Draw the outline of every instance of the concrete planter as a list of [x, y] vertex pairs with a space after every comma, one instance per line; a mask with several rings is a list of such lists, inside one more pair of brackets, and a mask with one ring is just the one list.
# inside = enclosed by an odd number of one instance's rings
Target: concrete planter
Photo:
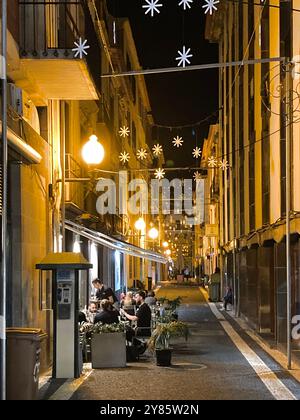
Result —
[[108, 368], [121, 368], [126, 367], [126, 337], [125, 333], [103, 333], [101, 334], [94, 334], [92, 338], [91, 349], [92, 367], [93, 369]]

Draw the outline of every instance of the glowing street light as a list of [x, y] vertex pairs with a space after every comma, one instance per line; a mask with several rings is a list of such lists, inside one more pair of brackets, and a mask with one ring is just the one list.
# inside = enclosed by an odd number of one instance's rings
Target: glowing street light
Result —
[[136, 230], [141, 231], [145, 230], [146, 226], [146, 224], [143, 218], [139, 218], [136, 222], [135, 224], [135, 228]]
[[103, 159], [104, 159], [105, 153], [103, 145], [99, 142], [97, 136], [93, 135], [91, 136], [90, 136], [89, 140], [84, 146], [82, 150], [82, 156], [85, 162], [89, 165], [97, 165], [101, 163], [102, 163]]
[[169, 249], [165, 251], [165, 254], [170, 257], [172, 253], [171, 250], [169, 250]]
[[163, 246], [164, 248], [168, 248], [169, 247], [169, 243], [165, 241], [164, 243], [163, 241]]
[[151, 238], [149, 239], [156, 240], [159, 236], [159, 231], [155, 228], [151, 228], [148, 234], [148, 236]]

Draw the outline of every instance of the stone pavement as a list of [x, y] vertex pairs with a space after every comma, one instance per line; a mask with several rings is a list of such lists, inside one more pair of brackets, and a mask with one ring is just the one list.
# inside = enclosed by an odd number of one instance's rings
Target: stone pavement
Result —
[[[66, 394], [61, 398], [58, 391], [55, 395], [57, 399], [64, 399], [66, 395], [75, 400], [221, 400], [261, 400], [284, 399], [300, 399], [300, 384], [265, 352], [226, 314], [219, 312], [215, 305], [210, 306], [198, 287], [170, 286], [161, 287], [157, 295], [172, 298], [179, 296], [184, 297], [184, 301], [179, 311], [179, 319], [189, 323], [192, 335], [187, 343], [182, 339], [175, 342], [171, 368], [157, 367], [150, 353], [146, 353], [139, 363], [129, 364], [126, 369], [113, 369], [97, 370], [90, 372], [88, 377], [74, 393]], [[54, 389], [52, 383], [42, 398], [49, 398]], [[253, 360], [256, 372], [251, 364]], [[56, 386], [55, 390], [60, 388]]]

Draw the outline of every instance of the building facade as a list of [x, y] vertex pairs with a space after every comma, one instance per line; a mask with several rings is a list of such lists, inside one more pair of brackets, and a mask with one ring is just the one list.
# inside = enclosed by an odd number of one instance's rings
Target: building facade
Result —
[[[298, 93], [293, 93], [292, 100], [286, 100], [288, 93], [297, 92], [299, 81], [290, 65], [285, 66], [279, 61], [270, 62], [270, 58], [283, 57], [288, 62], [299, 55], [299, 43], [300, 1], [290, 2], [271, 0], [260, 3], [249, 0], [245, 2], [222, 2], [217, 13], [207, 19], [206, 36], [208, 40], [219, 44], [219, 59], [220, 63], [257, 59], [267, 59], [265, 63], [224, 67], [219, 70], [220, 89], [219, 98], [221, 109], [219, 119], [219, 158], [226, 159], [230, 167], [226, 172], [220, 172], [219, 185], [220, 252], [222, 256], [224, 283], [235, 287], [236, 304], [239, 311], [259, 332], [271, 334], [279, 345], [286, 345], [287, 329], [287, 299], [285, 219], [286, 215], [286, 139], [289, 134], [292, 142], [290, 169], [292, 184], [290, 193], [292, 205], [291, 219], [292, 247], [292, 315], [300, 314], [299, 249], [299, 219], [300, 199], [299, 182], [300, 128], [296, 117]], [[292, 119], [287, 119], [290, 112]], [[290, 82], [291, 90], [287, 89]]]
[[[70, 251], [81, 252], [94, 266], [89, 279], [82, 275], [80, 301], [81, 306], [88, 304], [90, 290], [85, 285], [98, 276], [118, 292], [131, 285], [135, 278], [145, 283], [150, 272], [159, 271], [160, 260], [142, 251], [148, 245], [139, 237], [134, 224], [140, 215], [99, 215], [96, 210], [97, 194], [97, 179], [106, 176], [118, 182], [116, 174], [121, 170], [128, 170], [130, 178], [136, 176], [135, 171], [143, 169], [142, 176], [147, 180], [148, 168], [152, 168], [151, 139], [152, 114], [144, 78], [100, 78], [103, 74], [123, 71], [140, 67], [129, 23], [126, 19], [115, 19], [109, 15], [105, 1], [63, 1], [47, 2], [10, 0], [8, 7], [8, 65], [9, 171], [8, 246], [9, 254], [7, 326], [28, 327], [40, 327], [48, 333], [48, 340], [43, 343], [42, 370], [51, 365], [53, 324], [51, 308], [51, 279], [46, 276], [40, 281], [36, 266], [49, 252]], [[105, 148], [105, 158], [100, 167], [91, 168], [83, 161], [81, 150], [91, 135], [96, 135]], [[80, 40], [88, 45], [87, 54], [75, 56], [74, 47]], [[125, 150], [132, 156], [127, 166], [120, 163], [119, 154]], [[148, 152], [147, 160], [141, 163], [136, 157], [137, 150], [142, 148]], [[120, 127], [129, 127], [130, 135], [125, 140], [119, 135]], [[147, 230], [151, 221], [145, 216]]]
[[204, 227], [199, 226], [199, 233], [197, 236], [201, 238], [201, 244], [197, 243], [195, 244], [196, 248], [200, 248], [200, 253], [198, 250], [197, 253], [201, 258], [202, 266], [202, 275], [208, 276], [210, 278], [220, 266], [221, 263], [219, 241], [219, 228], [220, 224], [219, 203], [220, 198], [219, 189], [219, 169], [214, 167], [210, 167], [209, 159], [213, 156], [219, 156], [219, 129], [218, 124], [210, 127], [209, 133], [207, 139], [204, 140], [201, 163], [201, 167], [207, 170], [207, 176], [205, 177], [204, 200], [205, 216]]

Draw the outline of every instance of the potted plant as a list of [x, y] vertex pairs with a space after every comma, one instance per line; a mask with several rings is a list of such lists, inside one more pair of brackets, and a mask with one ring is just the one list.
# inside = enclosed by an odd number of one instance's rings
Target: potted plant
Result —
[[172, 338], [179, 337], [184, 337], [187, 341], [189, 334], [189, 329], [187, 324], [183, 322], [174, 321], [164, 324], [158, 324], [153, 332], [151, 337], [148, 342], [148, 348], [156, 354], [157, 366], [170, 366], [171, 364], [172, 350], [170, 346], [170, 342]]
[[178, 320], [178, 315], [177, 310], [180, 306], [182, 303], [183, 298], [179, 296], [175, 299], [166, 301], [167, 303], [166, 311], [170, 311], [170, 312], [172, 316], [173, 320]]
[[126, 339], [125, 326], [122, 324], [113, 324], [109, 325], [98, 323], [92, 327], [91, 354], [92, 365], [93, 369], [108, 368], [119, 368], [126, 367]]

